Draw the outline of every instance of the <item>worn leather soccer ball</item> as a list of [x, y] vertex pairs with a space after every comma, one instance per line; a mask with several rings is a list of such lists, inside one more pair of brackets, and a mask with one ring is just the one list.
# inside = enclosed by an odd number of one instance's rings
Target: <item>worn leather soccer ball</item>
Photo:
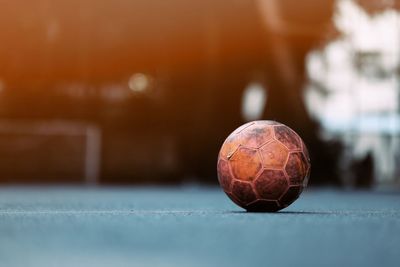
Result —
[[298, 134], [288, 127], [275, 121], [254, 121], [243, 125], [230, 134], [223, 144], [219, 153], [217, 167], [219, 183], [225, 192], [233, 202], [248, 211], [270, 212], [277, 211], [288, 206], [296, 200], [307, 185], [310, 173], [310, 159], [306, 146]]

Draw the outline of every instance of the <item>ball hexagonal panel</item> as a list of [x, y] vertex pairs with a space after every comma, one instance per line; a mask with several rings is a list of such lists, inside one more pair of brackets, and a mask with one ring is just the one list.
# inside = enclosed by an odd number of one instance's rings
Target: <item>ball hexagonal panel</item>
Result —
[[244, 130], [245, 129], [254, 124], [256, 123], [254, 122], [250, 122], [246, 123], [242, 125], [236, 129], [234, 130], [232, 134], [238, 134]]
[[252, 188], [251, 184], [247, 182], [235, 181], [234, 182], [232, 186], [232, 195], [245, 205], [254, 201], [255, 199], [256, 201], [256, 196]]
[[223, 187], [224, 191], [230, 191], [230, 187], [232, 178], [231, 177], [229, 168], [229, 164], [226, 160], [222, 159], [219, 159], [217, 167], [218, 173], [218, 177], [220, 185]]
[[288, 206], [296, 200], [299, 196], [302, 190], [302, 186], [290, 186], [286, 193], [280, 198], [279, 202], [283, 207], [287, 207]]
[[268, 143], [260, 148], [260, 152], [262, 157], [262, 163], [264, 167], [268, 168], [277, 169], [282, 168], [284, 167], [289, 153], [286, 147], [277, 141], [273, 141], [269, 143]]
[[241, 144], [247, 147], [256, 148], [260, 147], [261, 146], [267, 142], [272, 139], [273, 133], [273, 129], [271, 126], [260, 124], [254, 124], [249, 127], [248, 127], [241, 132], [242, 137], [242, 141]]
[[238, 148], [240, 144], [240, 140], [237, 135], [233, 135], [232, 133], [226, 140], [221, 148], [219, 155], [219, 157], [225, 159], [229, 159]]
[[295, 153], [290, 153], [288, 161], [286, 165], [285, 169], [289, 177], [290, 184], [293, 185], [302, 184], [307, 174], [307, 172], [309, 168], [309, 164], [304, 155], [302, 152], [293, 152]]
[[285, 175], [283, 171], [273, 170], [264, 170], [254, 182], [254, 184], [259, 196], [263, 199], [274, 200], [278, 200], [288, 188], [288, 183]]
[[274, 130], [275, 132], [275, 138], [285, 145], [288, 149], [293, 150], [301, 149], [301, 141], [300, 139], [295, 132], [288, 127], [284, 125], [278, 125], [280, 126], [275, 126]]
[[257, 175], [262, 167], [260, 158], [257, 150], [248, 148], [240, 147], [233, 155], [229, 160], [231, 167], [232, 172], [235, 178], [245, 181], [252, 181]]
[[258, 200], [248, 204], [245, 208], [246, 210], [250, 212], [273, 212], [277, 211], [281, 209], [278, 202], [277, 201], [263, 200]]

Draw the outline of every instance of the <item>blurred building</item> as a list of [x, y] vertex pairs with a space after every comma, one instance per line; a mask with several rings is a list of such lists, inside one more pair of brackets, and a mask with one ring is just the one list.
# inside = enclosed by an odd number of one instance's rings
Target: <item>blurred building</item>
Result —
[[[339, 35], [309, 54], [307, 65], [310, 82], [306, 92], [306, 98], [310, 113], [315, 118], [322, 123], [323, 129], [322, 133], [325, 139], [339, 139], [344, 146], [339, 167], [342, 171], [341, 181], [347, 186], [376, 184], [381, 185], [399, 183], [400, 145], [399, 147], [400, 113], [399, 96], [400, 80], [400, 13], [391, 1], [359, 2], [342, 0], [337, 2], [337, 11], [334, 17], [335, 26]], [[354, 168], [360, 164], [361, 168]], [[375, 4], [371, 8], [371, 2]]]
[[[23, 3], [18, 1], [0, 4], [0, 37], [2, 41], [0, 52], [0, 115], [1, 119], [0, 180], [10, 182], [74, 182], [83, 180], [109, 182], [174, 182], [193, 177], [205, 177], [215, 182], [215, 164], [218, 148], [227, 133], [243, 122], [240, 117], [240, 94], [253, 72], [263, 64], [264, 38], [257, 11], [251, 3], [235, 0], [229, 5], [222, 1], [187, 2], [178, 0], [170, 1], [62, 1], [37, 0]], [[90, 165], [97, 170], [85, 170]], [[84, 134], [87, 130], [95, 134]]]
[[[381, 135], [395, 136], [392, 126], [373, 133], [379, 136], [365, 141], [364, 128], [360, 128], [363, 137], [346, 126], [337, 131], [337, 122], [343, 122], [340, 118], [334, 121], [326, 113], [343, 114], [346, 103], [353, 107], [354, 100], [331, 102], [339, 86], [331, 85], [331, 64], [349, 75], [350, 71], [344, 68], [350, 64], [359, 77], [374, 76], [373, 82], [365, 80], [363, 89], [352, 90], [352, 94], [359, 92], [380, 110], [367, 123], [397, 120], [398, 65], [395, 71], [391, 60], [397, 55], [371, 49], [363, 50], [351, 46], [350, 41], [361, 26], [347, 21], [349, 7], [356, 9], [358, 5], [351, 1], [288, 0], [252, 1], [182, 1], [107, 0], [67, 1], [34, 0], [27, 2], [0, 3], [0, 162], [0, 182], [46, 182], [129, 183], [134, 182], [165, 183], [198, 180], [208, 182], [216, 182], [215, 166], [218, 149], [227, 135], [245, 121], [256, 119], [274, 119], [287, 124], [299, 132], [309, 146], [313, 163], [312, 183], [353, 184], [354, 176], [349, 175], [353, 160], [372, 155], [367, 161], [373, 161], [375, 176], [390, 177], [396, 172], [396, 159], [381, 149], [384, 145], [395, 147], [397, 141], [382, 141]], [[378, 10], [390, 18], [391, 29], [398, 30], [396, 4], [385, 1], [357, 1], [369, 10]], [[389, 168], [378, 170], [375, 162], [388, 162]], [[331, 63], [329, 53], [339, 44], [347, 47], [334, 50]], [[380, 152], [370, 154], [371, 146], [380, 147]], [[378, 85], [387, 88], [378, 94], [374, 88]], [[332, 78], [337, 84], [342, 81], [342, 74]], [[344, 58], [347, 51], [356, 57]], [[393, 43], [399, 39], [381, 39]], [[362, 142], [361, 149], [352, 144]], [[369, 18], [366, 14], [364, 20], [379, 21]], [[387, 43], [384, 49], [393, 49]], [[346, 28], [349, 23], [356, 29]], [[382, 160], [389, 156], [392, 161]]]

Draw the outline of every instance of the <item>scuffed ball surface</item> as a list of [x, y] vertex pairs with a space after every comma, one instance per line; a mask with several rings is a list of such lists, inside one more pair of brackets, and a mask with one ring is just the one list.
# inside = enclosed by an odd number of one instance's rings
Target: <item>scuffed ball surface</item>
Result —
[[254, 121], [241, 126], [228, 136], [221, 148], [218, 158], [217, 168], [220, 185], [234, 203], [249, 211], [272, 212], [287, 207], [297, 199], [307, 184], [310, 173], [310, 161], [307, 149], [301, 138], [289, 127], [274, 121]]

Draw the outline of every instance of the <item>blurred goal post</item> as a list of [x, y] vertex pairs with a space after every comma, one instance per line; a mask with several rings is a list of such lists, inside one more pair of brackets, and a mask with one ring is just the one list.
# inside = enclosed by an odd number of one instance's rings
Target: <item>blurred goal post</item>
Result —
[[[17, 136], [28, 136], [28, 140], [33, 140], [38, 137], [44, 138], [49, 137], [67, 137], [71, 138], [78, 137], [84, 139], [84, 147], [80, 150], [84, 150], [84, 155], [74, 155], [83, 158], [83, 170], [81, 170], [84, 182], [89, 185], [95, 185], [99, 183], [101, 153], [101, 131], [99, 127], [93, 124], [81, 122], [60, 120], [42, 120], [38, 121], [30, 120], [6, 120], [2, 119], [0, 122], [0, 135]], [[7, 156], [7, 152], [1, 151], [0, 152]], [[60, 157], [62, 152], [60, 151]]]

